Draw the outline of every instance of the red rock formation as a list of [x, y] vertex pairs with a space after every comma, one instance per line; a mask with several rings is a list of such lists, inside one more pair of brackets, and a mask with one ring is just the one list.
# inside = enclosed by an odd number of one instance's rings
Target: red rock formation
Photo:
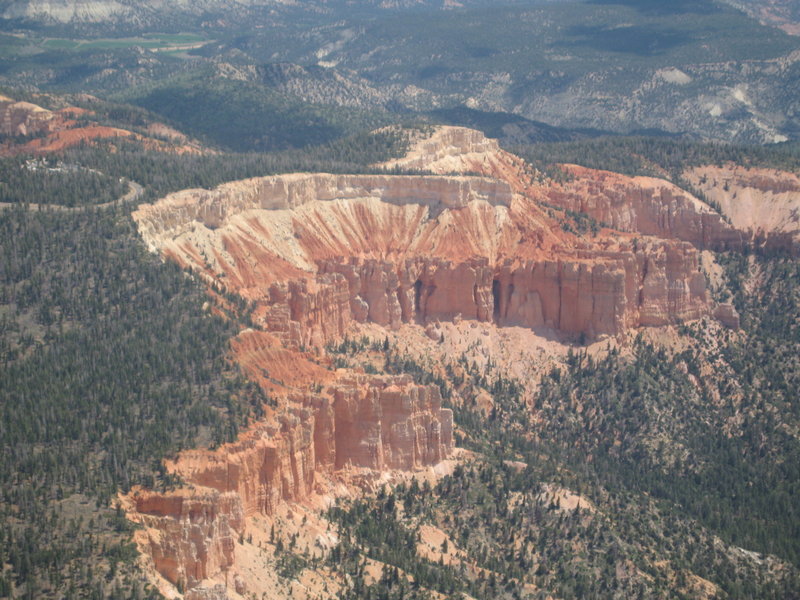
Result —
[[734, 165], [697, 167], [686, 172], [685, 177], [709, 198], [718, 204], [733, 226], [743, 233], [747, 242], [757, 248], [776, 249], [800, 254], [800, 177], [794, 174], [773, 169], [746, 168]]
[[100, 138], [134, 136], [130, 131], [93, 124], [80, 128], [75, 118], [88, 112], [82, 109], [71, 107], [55, 111], [51, 111], [29, 102], [19, 102], [0, 95], [0, 133], [12, 138], [18, 136], [36, 137], [18, 145], [8, 145], [5, 154], [43, 154], [57, 151], [74, 146], [82, 142]]
[[570, 333], [594, 336], [605, 334], [615, 335], [633, 327], [663, 325], [679, 321], [697, 319], [708, 312], [705, 278], [697, 268], [695, 250], [690, 245], [647, 241], [647, 245], [620, 249], [613, 252], [604, 251], [588, 252], [574, 260], [531, 262], [515, 267], [508, 265], [502, 268], [494, 280], [495, 320], [502, 325], [517, 325], [534, 328], [542, 325]]
[[290, 389], [307, 389], [313, 385], [324, 385], [332, 383], [336, 376], [333, 372], [321, 366], [302, 353], [285, 348], [275, 336], [259, 331], [249, 330], [239, 334], [232, 342], [233, 352], [237, 363], [243, 368], [249, 379], [256, 382], [266, 391], [280, 393]]
[[[8, 138], [0, 149], [0, 155], [36, 154], [41, 155], [57, 152], [92, 140], [124, 137], [141, 142], [148, 149], [181, 153], [200, 153], [202, 149], [198, 144], [172, 129], [157, 123], [150, 124], [149, 128], [157, 137], [165, 134], [175, 143], [169, 143], [158, 139], [137, 134], [127, 130], [79, 120], [78, 118], [93, 114], [92, 111], [71, 106], [52, 111], [32, 103], [19, 101], [0, 95], [0, 134]], [[12, 139], [19, 136], [31, 139], [20, 141]]]
[[687, 241], [699, 248], [720, 249], [742, 249], [742, 234], [729, 224], [716, 212], [707, 205], [682, 189], [664, 180], [648, 177], [629, 177], [612, 172], [590, 169], [574, 165], [562, 165], [563, 169], [573, 176], [573, 180], [559, 184], [555, 184], [535, 190], [534, 196], [549, 204], [577, 212], [585, 213], [606, 226], [619, 230]]
[[342, 336], [351, 322], [373, 322], [390, 327], [417, 320], [464, 318], [535, 327], [545, 325], [573, 334], [617, 335], [631, 327], [674, 322], [703, 315], [708, 309], [704, 281], [697, 271], [697, 254], [691, 246], [679, 242], [649, 239], [634, 246], [629, 237], [611, 234], [590, 241], [567, 233], [531, 199], [510, 193], [510, 186], [481, 178], [390, 176], [335, 176], [319, 174], [264, 178], [224, 185], [213, 191], [194, 190], [175, 194], [134, 214], [146, 242], [196, 269], [208, 279], [224, 284], [260, 305], [256, 312], [261, 324], [287, 343], [297, 346], [321, 346]]
[[340, 468], [348, 464], [378, 470], [392, 469], [409, 470], [425, 465], [435, 464], [446, 458], [453, 449], [452, 426], [452, 411], [441, 408], [441, 398], [437, 386], [416, 386], [408, 376], [386, 377], [372, 377], [362, 376], [352, 378], [334, 389], [333, 415], [336, 448], [335, 467]]
[[28, 102], [17, 101], [4, 96], [0, 96], [0, 134], [11, 137], [35, 135], [42, 133], [50, 133], [53, 129], [54, 122], [61, 122], [56, 113]]
[[[295, 174], [229, 183], [212, 190], [186, 190], [141, 208], [133, 215], [147, 244], [205, 279], [253, 302], [253, 320], [266, 331], [246, 331], [232, 345], [243, 370], [266, 390], [285, 395], [277, 410], [269, 409], [265, 420], [217, 451], [186, 451], [167, 466], [196, 491], [133, 495], [133, 516], [147, 525], [144, 547], [149, 549], [159, 571], [174, 583], [181, 578], [203, 598], [215, 591], [195, 584], [235, 564], [228, 540], [243, 533], [248, 516], [274, 514], [281, 503], [305, 500], [323, 476], [347, 469], [412, 469], [442, 461], [453, 449], [452, 413], [442, 408], [438, 387], [416, 385], [406, 376], [385, 377], [336, 373], [310, 361], [304, 350], [341, 338], [353, 323], [373, 322], [393, 329], [403, 323], [463, 318], [533, 328], [546, 327], [576, 336], [620, 335], [632, 327], [673, 323], [709, 314], [710, 306], [696, 248], [688, 242], [605, 230], [593, 238], [567, 232], [569, 223], [539, 203], [546, 191], [522, 161], [475, 132], [453, 128], [437, 131], [434, 144], [398, 166], [486, 173], [486, 177]], [[635, 219], [638, 228], [654, 221], [654, 232], [703, 236], [703, 210], [699, 221], [661, 221], [649, 211], [659, 202], [681, 207], [686, 198], [645, 197], [628, 213], [614, 203], [635, 188], [628, 178], [625, 189], [607, 207], [613, 217]]]
[[96, 125], [59, 130], [41, 138], [35, 139], [19, 147], [15, 151], [19, 153], [47, 154], [60, 151], [83, 143], [99, 139], [114, 138], [133, 138], [140, 139], [133, 133], [125, 129]]
[[215, 452], [200, 450], [183, 452], [176, 461], [168, 463], [168, 468], [190, 483], [224, 492], [237, 492], [245, 514], [271, 514], [282, 500], [296, 501], [307, 497], [313, 487], [314, 475], [320, 465], [339, 468], [348, 464], [375, 469], [411, 469], [441, 461], [452, 449], [452, 413], [441, 407], [441, 398], [436, 386], [418, 386], [407, 376], [382, 377], [365, 375], [354, 375], [339, 380], [322, 393], [293, 396], [283, 412], [253, 428], [234, 442]]
[[191, 491], [182, 490], [168, 493], [144, 492], [133, 497], [135, 520], [144, 525], [148, 550], [159, 572], [173, 584], [191, 587], [221, 571], [225, 571], [233, 565], [236, 541], [244, 526], [244, 516], [239, 496], [232, 493], [221, 493], [215, 490]]
[[[500, 149], [495, 140], [488, 140], [478, 132], [463, 128], [447, 127], [438, 129], [429, 139], [421, 141], [411, 149], [408, 156], [392, 161], [388, 165], [437, 173], [476, 173], [506, 181], [516, 193], [549, 205], [586, 214], [613, 229], [687, 241], [700, 248], [723, 249], [740, 249], [746, 236], [744, 229], [735, 222], [731, 225], [707, 204], [668, 181], [650, 177], [630, 177], [607, 171], [591, 169], [575, 165], [561, 165], [572, 178], [566, 182], [543, 181], [520, 158]], [[800, 190], [796, 181], [789, 181], [789, 173], [778, 177], [763, 170], [758, 173], [752, 171], [743, 186], [759, 186], [774, 193]], [[704, 167], [688, 173], [689, 180], [697, 184], [695, 173], [710, 169]], [[731, 176], [722, 175], [716, 178], [730, 182]]]
[[237, 440], [215, 451], [195, 450], [183, 452], [175, 461], [166, 463], [169, 471], [179, 475], [194, 491], [181, 490], [163, 493], [137, 492], [130, 496], [131, 517], [145, 526], [145, 538], [142, 543], [161, 574], [174, 584], [181, 580], [189, 588], [234, 566], [235, 541], [244, 531], [247, 516], [273, 514], [281, 502], [300, 501], [310, 496], [319, 473], [330, 473], [349, 465], [377, 470], [396, 469], [408, 470], [440, 462], [453, 451], [452, 411], [442, 408], [438, 387], [415, 385], [409, 376], [386, 376], [352, 375], [341, 379], [319, 394], [292, 396], [281, 412], [256, 425]]

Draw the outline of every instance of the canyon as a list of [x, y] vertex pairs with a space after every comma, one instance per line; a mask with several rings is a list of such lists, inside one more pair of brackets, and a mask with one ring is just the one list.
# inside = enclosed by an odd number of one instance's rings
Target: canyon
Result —
[[516, 181], [455, 175], [412, 176], [299, 174], [255, 179], [223, 185], [214, 190], [189, 190], [173, 194], [155, 205], [140, 208], [135, 217], [146, 243], [211, 282], [221, 284], [255, 304], [255, 322], [293, 347], [322, 346], [341, 337], [352, 322], [374, 322], [394, 329], [402, 323], [462, 318], [533, 328], [543, 327], [582, 337], [618, 336], [640, 325], [660, 325], [698, 318], [711, 310], [694, 245], [678, 240], [636, 236], [606, 229], [593, 238], [570, 232], [567, 222], [549, 214], [536, 198], [540, 187], [526, 190], [525, 172], [516, 172]]
[[[435, 385], [416, 384], [409, 376], [369, 374], [362, 369], [336, 368], [325, 349], [361, 326], [394, 332], [405, 327], [422, 327], [431, 339], [439, 336], [438, 323], [472, 322], [483, 327], [520, 328], [561, 343], [607, 340], [615, 344], [642, 327], [661, 327], [713, 316], [733, 330], [740, 325], [733, 305], [713, 302], [699, 258], [704, 249], [742, 249], [755, 235], [735, 217], [725, 218], [695, 196], [666, 181], [564, 165], [571, 177], [560, 183], [546, 177], [474, 130], [443, 126], [411, 142], [407, 155], [381, 166], [424, 175], [295, 173], [230, 182], [212, 190], [188, 189], [139, 207], [133, 216], [148, 248], [179, 264], [210, 286], [210, 296], [223, 304], [225, 293], [244, 300], [252, 326], [232, 341], [232, 354], [244, 373], [276, 401], [236, 441], [210, 450], [185, 450], [164, 466], [182, 482], [177, 489], [157, 491], [136, 489], [121, 499], [130, 519], [143, 525], [136, 539], [169, 594], [185, 589], [189, 598], [237, 597], [254, 588], [236, 555], [249, 546], [241, 540], [291, 506], [315, 505], [358, 478], [375, 481], [388, 472], [413, 472], [439, 464], [454, 452], [453, 415]], [[794, 208], [763, 224], [789, 236]], [[234, 590], [218, 587], [231, 576]], [[596, 220], [592, 229], [581, 228], [587, 218]], [[781, 194], [796, 193], [791, 181]]]

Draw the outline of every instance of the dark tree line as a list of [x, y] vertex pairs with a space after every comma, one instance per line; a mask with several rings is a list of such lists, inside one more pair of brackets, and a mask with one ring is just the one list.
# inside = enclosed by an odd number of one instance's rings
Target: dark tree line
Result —
[[70, 207], [83, 205], [100, 204], [114, 200], [126, 193], [128, 185], [118, 178], [54, 160], [35, 160], [28, 157], [0, 158], [0, 202], [8, 203], [53, 204]]
[[[171, 485], [159, 462], [179, 449], [229, 441], [265, 399], [257, 386], [247, 383], [227, 359], [229, 338], [236, 333], [235, 322], [213, 317], [202, 308], [208, 297], [199, 285], [174, 265], [146, 252], [127, 213], [114, 209], [81, 211], [76, 213], [27, 211], [21, 208], [0, 212], [0, 384], [0, 505], [6, 536], [0, 540], [0, 563], [10, 563], [14, 593], [33, 597], [60, 596], [72, 588], [78, 596], [137, 597], [142, 591], [130, 576], [134, 556], [128, 548], [129, 533], [109, 508], [113, 496], [137, 483], [152, 487]], [[126, 571], [117, 571], [116, 564], [126, 565]]]

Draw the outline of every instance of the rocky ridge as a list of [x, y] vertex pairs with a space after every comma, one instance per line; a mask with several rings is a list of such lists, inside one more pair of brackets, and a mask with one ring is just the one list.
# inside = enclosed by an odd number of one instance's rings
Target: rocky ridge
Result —
[[[206, 282], [249, 300], [257, 330], [244, 331], [233, 343], [234, 355], [248, 376], [279, 401], [276, 407], [266, 407], [266, 416], [235, 441], [216, 450], [187, 450], [166, 465], [187, 487], [165, 492], [138, 490], [123, 499], [131, 519], [144, 525], [137, 542], [168, 585], [186, 587], [197, 597], [212, 597], [221, 577], [232, 575], [239, 595], [249, 586], [236, 548], [258, 518], [271, 518], [285, 508], [331, 492], [348, 474], [414, 470], [443, 461], [453, 450], [452, 413], [442, 407], [438, 387], [416, 385], [406, 376], [381, 376], [331, 369], [324, 356], [324, 345], [337, 341], [358, 323], [397, 329], [406, 323], [470, 320], [501, 326], [519, 326], [559, 336], [622, 336], [635, 327], [682, 322], [714, 313], [734, 327], [736, 315], [712, 306], [694, 243], [714, 242], [697, 236], [693, 225], [714, 214], [697, 200], [681, 195], [666, 184], [622, 178], [609, 188], [588, 182], [598, 174], [587, 170], [565, 185], [549, 181], [475, 131], [443, 127], [415, 143], [407, 157], [386, 166], [423, 169], [436, 175], [363, 175], [291, 174], [229, 183], [212, 190], [185, 190], [138, 209], [133, 215], [149, 248], [189, 268]], [[581, 188], [619, 224], [633, 229], [655, 221], [654, 231], [671, 238], [602, 228], [594, 235], [577, 233], [569, 216], [546, 198], [579, 198]], [[665, 222], [651, 216], [680, 205], [686, 218]], [[622, 205], [634, 189], [639, 195], [626, 214]]]
[[431, 153], [424, 140], [407, 161], [390, 163], [408, 168], [424, 164], [428, 170], [477, 172], [494, 177], [295, 174], [235, 182], [210, 191], [190, 190], [174, 194], [151, 206], [141, 207], [135, 217], [149, 246], [255, 302], [257, 322], [289, 344], [321, 346], [340, 337], [352, 322], [373, 322], [394, 328], [401, 323], [461, 317], [532, 328], [545, 327], [580, 336], [621, 335], [631, 327], [662, 324], [701, 317], [710, 308], [695, 249], [690, 243], [652, 238], [640, 239], [607, 230], [594, 239], [570, 233], [536, 201], [543, 188], [521, 164], [474, 131], [446, 127], [438, 132], [439, 153]]
[[191, 588], [235, 566], [236, 540], [245, 533], [249, 516], [274, 515], [281, 503], [306, 501], [325, 477], [347, 469], [366, 469], [372, 471], [411, 470], [443, 461], [453, 450], [452, 411], [442, 408], [438, 387], [414, 385], [409, 376], [382, 377], [341, 373], [336, 383], [318, 393], [291, 394], [278, 412], [251, 428], [235, 442], [212, 452], [201, 450], [183, 452], [166, 466], [170, 472], [179, 475], [189, 487], [163, 493], [139, 490], [126, 498], [131, 518], [144, 526], [138, 541], [162, 576], [176, 586]]

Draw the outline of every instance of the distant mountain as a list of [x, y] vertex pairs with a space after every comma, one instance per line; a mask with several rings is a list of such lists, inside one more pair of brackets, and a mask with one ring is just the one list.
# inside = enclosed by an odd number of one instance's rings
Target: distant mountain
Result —
[[236, 1], [232, 0], [177, 0], [170, 2], [163, 0], [147, 0], [140, 2], [129, 0], [11, 0], [2, 3], [2, 18], [26, 20], [47, 24], [60, 23], [99, 23], [130, 22], [138, 24], [154, 24], [160, 19], [164, 19], [176, 14], [185, 13], [198, 15], [232, 10], [236, 12], [251, 6], [273, 6], [285, 4], [279, 0]]
[[739, 0], [724, 0], [729, 4], [745, 12], [765, 24], [776, 26], [792, 35], [800, 35], [800, 5], [794, 0], [750, 0], [746, 2]]
[[412, 9], [453, 9], [468, 6], [488, 6], [492, 4], [489, 0], [362, 0], [355, 2], [344, 0], [315, 0], [299, 3], [292, 0], [82, 0], [6, 0], [0, 3], [0, 17], [9, 20], [26, 20], [48, 24], [112, 23], [147, 24], [155, 25], [159, 19], [169, 19], [179, 14], [208, 17], [218, 15], [223, 15], [234, 21], [255, 9], [277, 9], [290, 7], [301, 12], [318, 13], [333, 13], [339, 11], [356, 12], [366, 10], [388, 11]]
[[[800, 98], [796, 92], [800, 76], [800, 39], [760, 22], [735, 7], [710, 1], [661, 3], [653, 0], [574, 0], [489, 3], [485, 0], [378, 2], [258, 0], [98, 1], [84, 2], [16, 0], [0, 3], [0, 12], [18, 35], [2, 38], [6, 58], [0, 70], [0, 84], [107, 94], [155, 83], [211, 63], [217, 78], [245, 81], [268, 94], [282, 93], [298, 101], [336, 108], [388, 111], [405, 117], [416, 113], [470, 109], [489, 114], [506, 114], [560, 129], [600, 131], [627, 134], [648, 131], [699, 139], [763, 144], [796, 139], [800, 130]], [[769, 12], [790, 20], [797, 11], [790, 3], [752, 4], [747, 12], [761, 18]], [[189, 43], [161, 45], [152, 39], [154, 32], [197, 36]]]
[[[259, 61], [284, 61], [307, 65], [315, 64], [355, 73], [386, 93], [413, 87], [416, 99], [433, 97], [431, 109], [465, 106], [487, 112], [505, 112], [558, 127], [598, 129], [626, 133], [651, 129], [711, 139], [758, 143], [778, 142], [794, 137], [797, 128], [793, 115], [797, 114], [797, 89], [800, 40], [758, 23], [735, 9], [710, 2], [671, 3], [667, 10], [660, 3], [596, 0], [465, 8], [448, 13], [421, 11], [385, 18], [355, 18], [311, 29], [273, 29], [270, 36], [258, 31], [221, 42], [215, 52], [234, 47]], [[419, 108], [394, 95], [407, 108]]]

